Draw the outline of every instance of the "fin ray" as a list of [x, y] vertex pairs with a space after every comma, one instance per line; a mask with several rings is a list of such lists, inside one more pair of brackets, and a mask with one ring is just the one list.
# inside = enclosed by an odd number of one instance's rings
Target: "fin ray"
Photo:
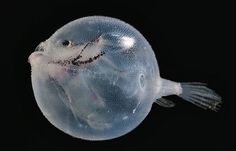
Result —
[[160, 98], [156, 100], [155, 103], [163, 107], [165, 107], [170, 108], [175, 106], [175, 103], [174, 102], [164, 98]]

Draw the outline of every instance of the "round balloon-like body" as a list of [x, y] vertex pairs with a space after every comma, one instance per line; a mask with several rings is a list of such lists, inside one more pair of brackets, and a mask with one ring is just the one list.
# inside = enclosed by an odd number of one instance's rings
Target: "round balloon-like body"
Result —
[[32, 68], [32, 81], [33, 89], [37, 103], [45, 117], [57, 128], [70, 135], [79, 138], [89, 140], [103, 140], [115, 138], [123, 135], [129, 132], [139, 125], [148, 114], [155, 99], [158, 88], [159, 68], [153, 50], [145, 38], [135, 28], [120, 20], [112, 18], [99, 16], [93, 16], [78, 19], [67, 24], [58, 30], [47, 40], [40, 45], [41, 49], [35, 54], [30, 56], [30, 61]]

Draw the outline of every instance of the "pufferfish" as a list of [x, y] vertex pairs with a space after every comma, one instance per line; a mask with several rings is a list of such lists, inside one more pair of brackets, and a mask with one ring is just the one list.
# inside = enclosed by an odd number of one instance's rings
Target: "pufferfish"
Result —
[[35, 51], [30, 55], [29, 60], [31, 67], [31, 75], [33, 91], [38, 105], [43, 114], [48, 120], [53, 125], [62, 131], [74, 137], [89, 140], [106, 140], [116, 138], [126, 134], [134, 129], [143, 121], [150, 111], [153, 103], [157, 104], [164, 107], [172, 107], [175, 105], [172, 101], [162, 98], [169, 95], [176, 95], [204, 109], [209, 109], [217, 111], [221, 103], [221, 97], [212, 90], [207, 88], [205, 84], [196, 82], [184, 83], [180, 83], [165, 79], [160, 76], [158, 65], [155, 55], [152, 48], [148, 42], [140, 32], [130, 25], [118, 19], [101, 16], [91, 16], [75, 20], [65, 25], [59, 29], [48, 39], [37, 46]]

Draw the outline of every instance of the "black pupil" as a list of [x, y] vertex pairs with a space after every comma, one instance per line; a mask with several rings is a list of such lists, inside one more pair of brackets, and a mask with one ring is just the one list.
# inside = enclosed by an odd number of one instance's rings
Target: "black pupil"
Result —
[[71, 43], [67, 40], [66, 40], [61, 43], [65, 46], [67, 46]]

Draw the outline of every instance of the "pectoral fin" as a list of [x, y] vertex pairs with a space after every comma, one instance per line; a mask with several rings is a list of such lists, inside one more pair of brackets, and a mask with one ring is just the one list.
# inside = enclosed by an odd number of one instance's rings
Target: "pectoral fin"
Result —
[[171, 101], [164, 98], [160, 98], [158, 99], [154, 102], [163, 107], [168, 107], [168, 108], [176, 106], [175, 105], [175, 103]]
[[66, 92], [62, 86], [61, 86], [57, 80], [49, 76], [50, 81], [53, 85], [54, 87], [57, 91], [58, 95], [60, 99], [65, 105], [66, 106], [70, 109], [75, 119], [77, 120], [76, 112], [73, 107], [73, 103], [70, 97]]

